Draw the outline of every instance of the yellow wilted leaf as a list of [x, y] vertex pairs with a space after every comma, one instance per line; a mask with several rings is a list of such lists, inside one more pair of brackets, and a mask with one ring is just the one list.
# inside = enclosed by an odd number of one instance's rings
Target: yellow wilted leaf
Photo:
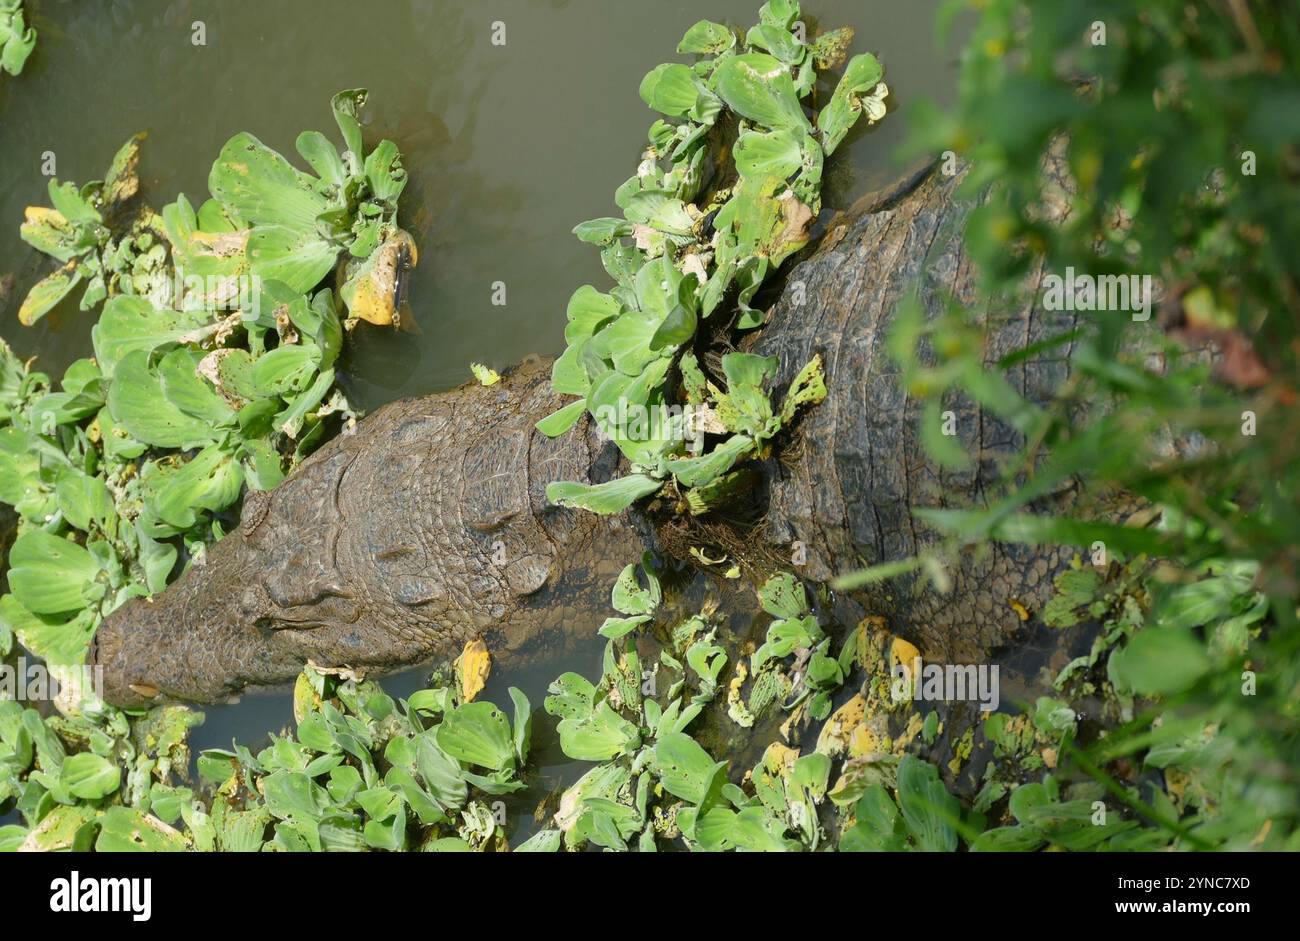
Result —
[[896, 636], [891, 643], [891, 668], [901, 664], [911, 671], [916, 660], [921, 657], [919, 649], [909, 642]]
[[769, 774], [784, 777], [799, 757], [799, 750], [785, 745], [779, 742], [773, 742], [766, 749], [762, 758], [762, 764]]
[[31, 326], [68, 294], [82, 280], [77, 271], [78, 266], [77, 261], [73, 259], [35, 285], [21, 304], [18, 314], [19, 322], [25, 326]]
[[349, 263], [346, 272], [347, 279], [339, 292], [351, 316], [378, 325], [398, 325], [405, 274], [416, 265], [418, 256], [414, 241], [408, 233], [399, 229], [391, 235], [363, 261]]
[[455, 671], [462, 702], [472, 702], [484, 688], [491, 669], [490, 654], [486, 645], [482, 639], [477, 638], [466, 643], [461, 655], [455, 662]]
[[29, 206], [24, 209], [25, 224], [35, 226], [48, 226], [56, 228], [64, 228], [68, 225], [66, 218], [55, 209], [49, 207]]
[[858, 758], [887, 751], [888, 733], [888, 721], [886, 716], [881, 715], [857, 724], [850, 733], [847, 747], [850, 758]]
[[859, 692], [837, 709], [825, 722], [819, 734], [815, 750], [830, 757], [836, 757], [848, 746], [849, 734], [864, 718], [867, 706], [866, 699]]
[[311, 679], [305, 671], [298, 675], [294, 685], [292, 706], [295, 722], [300, 723], [310, 714], [320, 708], [320, 699], [312, 685]]

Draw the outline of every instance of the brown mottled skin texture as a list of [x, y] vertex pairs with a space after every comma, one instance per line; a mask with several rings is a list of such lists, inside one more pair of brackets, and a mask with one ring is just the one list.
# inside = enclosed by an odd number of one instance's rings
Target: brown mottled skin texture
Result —
[[[617, 473], [617, 452], [584, 423], [553, 442], [535, 431], [532, 424], [563, 402], [550, 390], [548, 362], [527, 362], [494, 386], [467, 385], [449, 392], [391, 403], [322, 449], [270, 494], [249, 495], [239, 529], [211, 548], [205, 560], [158, 597], [130, 602], [99, 627], [94, 657], [103, 667], [108, 701], [141, 706], [159, 697], [215, 702], [248, 687], [286, 682], [307, 662], [382, 671], [456, 655], [470, 637], [485, 636], [495, 656], [593, 631], [606, 613], [613, 577], [655, 542], [654, 527], [637, 511], [610, 519], [547, 505], [543, 489], [552, 480], [601, 481]], [[979, 459], [968, 473], [941, 472], [925, 457], [914, 426], [921, 407], [900, 390], [883, 345], [897, 300], [917, 283], [931, 308], [941, 287], [973, 300], [974, 273], [959, 243], [967, 208], [951, 198], [957, 181], [927, 172], [866, 201], [811, 256], [788, 273], [785, 289], [753, 349], [780, 357], [783, 384], [817, 351], [825, 357], [829, 397], [802, 420], [799, 459], [765, 462], [764, 522], [740, 534], [785, 555], [799, 539], [808, 553], [800, 574], [813, 581], [911, 553], [935, 540], [911, 518], [909, 507], [978, 504], [999, 460], [1019, 443], [1015, 433], [968, 401], [953, 401], [963, 442]], [[916, 640], [928, 658], [970, 661], [1014, 640], [1024, 626], [1007, 601], [1015, 598], [1034, 611], [1045, 602], [1061, 553], [999, 546], [961, 558], [948, 596], [898, 583], [883, 591], [836, 597], [833, 608], [845, 622], [864, 613], [885, 615], [893, 629]], [[989, 360], [1046, 335], [1058, 322], [1027, 303], [995, 311], [975, 309], [987, 327]], [[1065, 361], [1039, 361], [1016, 368], [1015, 379], [1030, 399], [1044, 400], [1066, 377]], [[807, 292], [803, 306], [794, 305], [796, 282]]]
[[[1011, 352], [1073, 327], [1074, 313], [1042, 311], [1033, 289], [994, 308], [977, 292], [977, 276], [959, 238], [969, 207], [951, 198], [961, 179], [930, 173], [899, 199], [887, 194], [850, 219], [842, 239], [808, 259], [790, 276], [770, 323], [752, 346], [752, 352], [780, 357], [779, 383], [788, 383], [816, 351], [825, 358], [829, 397], [803, 419], [798, 461], [768, 461], [767, 542], [790, 548], [801, 542], [807, 558], [799, 573], [816, 582], [868, 565], [909, 557], [941, 540], [910, 513], [913, 507], [978, 508], [994, 495], [987, 493], [1024, 442], [1019, 433], [965, 396], [952, 396], [943, 406], [955, 412], [957, 435], [973, 462], [966, 471], [940, 469], [926, 456], [918, 430], [923, 403], [911, 398], [898, 380], [899, 370], [885, 349], [891, 317], [900, 299], [916, 287], [929, 314], [937, 315], [947, 294], [962, 302], [970, 321], [984, 328], [985, 362], [991, 364]], [[945, 595], [936, 594], [921, 575], [896, 579], [872, 590], [834, 599], [839, 620], [851, 624], [864, 614], [885, 615], [893, 628], [916, 642], [929, 660], [970, 663], [1009, 643], [1023, 628], [1011, 599], [1035, 611], [1049, 598], [1052, 577], [1074, 550], [1047, 550], [999, 543], [966, 551], [949, 570], [953, 588]], [[1014, 367], [1007, 377], [1029, 401], [1045, 403], [1069, 376], [1068, 352], [1057, 350]], [[807, 297], [800, 308], [793, 305], [795, 283], [802, 280]]]

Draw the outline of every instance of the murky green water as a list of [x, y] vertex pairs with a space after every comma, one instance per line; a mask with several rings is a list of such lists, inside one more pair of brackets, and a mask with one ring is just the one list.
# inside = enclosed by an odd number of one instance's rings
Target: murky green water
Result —
[[[89, 350], [90, 317], [76, 310], [78, 292], [34, 328], [19, 327], [15, 316], [23, 294], [51, 265], [17, 237], [24, 206], [47, 204], [41, 160], [52, 151], [60, 179], [82, 182], [100, 177], [117, 147], [136, 131], [149, 130], [140, 168], [145, 198], [157, 208], [184, 191], [196, 204], [207, 196], [207, 171], [223, 142], [247, 129], [296, 161], [292, 141], [305, 128], [337, 136], [327, 103], [334, 91], [361, 86], [371, 89], [366, 139], [392, 138], [401, 148], [411, 178], [402, 199], [402, 223], [417, 239], [421, 258], [410, 288], [419, 335], [364, 328], [351, 335], [344, 379], [355, 403], [367, 409], [402, 396], [447, 389], [468, 379], [471, 360], [502, 368], [529, 354], [561, 351], [565, 304], [577, 285], [607, 283], [596, 252], [568, 234], [583, 219], [611, 214], [613, 190], [632, 173], [653, 116], [637, 95], [638, 82], [653, 65], [670, 60], [685, 29], [702, 17], [750, 25], [761, 0], [502, 0], [475, 2], [312, 0], [104, 0], [97, 2], [26, 0], [40, 43], [21, 77], [0, 79], [0, 273], [16, 274], [14, 295], [0, 302], [0, 335], [53, 374]], [[852, 135], [828, 167], [825, 201], [830, 211], [893, 179], [907, 104], [919, 97], [949, 100], [955, 71], [953, 55], [936, 47], [933, 19], [941, 0], [806, 0], [806, 23], [856, 27], [855, 51], [874, 51], [884, 62], [895, 114], [876, 128]], [[250, 744], [291, 720], [287, 696], [265, 696], [210, 710], [195, 746], [228, 745], [233, 737]], [[598, 674], [600, 645], [594, 640], [584, 662], [539, 666], [522, 674], [495, 677], [488, 694], [506, 702], [505, 684], [518, 685], [540, 706], [546, 683], [564, 668]], [[543, 781], [571, 780], [578, 773], [541, 737]], [[418, 687], [422, 670], [386, 681], [398, 695]], [[506, 45], [490, 43], [492, 21], [506, 23]], [[506, 284], [506, 306], [492, 305], [493, 282]], [[204, 22], [206, 46], [192, 45], [194, 21]]]

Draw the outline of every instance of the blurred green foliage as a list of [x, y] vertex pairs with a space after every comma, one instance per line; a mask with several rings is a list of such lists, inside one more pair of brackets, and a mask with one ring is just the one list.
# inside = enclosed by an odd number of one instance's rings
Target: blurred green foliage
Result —
[[[1295, 408], [1300, 221], [1300, 19], [1287, 4], [1106, 0], [983, 0], [962, 62], [959, 101], [950, 111], [914, 106], [911, 148], [968, 164], [962, 195], [984, 198], [969, 220], [966, 245], [982, 271], [983, 302], [995, 305], [1016, 295], [1036, 272], [1152, 276], [1159, 301], [1148, 323], [1123, 310], [1082, 314], [1071, 330], [986, 367], [979, 332], [959, 306], [928, 322], [915, 302], [901, 311], [891, 344], [910, 392], [934, 402], [967, 394], [1020, 432], [1025, 445], [983, 507], [919, 513], [951, 538], [950, 550], [988, 540], [1079, 546], [1084, 564], [1061, 576], [1048, 620], [1064, 626], [1089, 616], [1102, 626], [1090, 655], [1069, 665], [1056, 682], [1068, 696], [1105, 695], [1109, 725], [1084, 744], [1065, 736], [1056, 777], [1093, 778], [1155, 833], [1145, 846], [1300, 849], [1300, 723], [1300, 633], [1297, 629], [1299, 425]], [[1051, 348], [1070, 359], [1071, 377], [1046, 406], [1024, 400], [1005, 375], [1020, 359]], [[1068, 519], [1029, 512], [1028, 503], [1074, 479], [1085, 498]], [[1119, 526], [1104, 500], [1117, 493], [1145, 509]], [[995, 848], [1033, 848], [1041, 843], [1017, 832]], [[1052, 153], [1065, 158], [1065, 178], [1044, 172]], [[937, 361], [922, 362], [917, 350], [934, 338]], [[962, 461], [928, 435], [941, 462]], [[896, 570], [858, 573], [848, 583], [896, 574]]]

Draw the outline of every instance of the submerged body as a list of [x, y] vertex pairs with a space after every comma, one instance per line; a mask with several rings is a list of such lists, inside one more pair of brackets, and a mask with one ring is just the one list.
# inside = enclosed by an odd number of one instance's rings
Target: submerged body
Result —
[[[472, 637], [485, 636], [494, 655], [575, 632], [592, 633], [607, 609], [611, 581], [620, 569], [656, 543], [654, 527], [636, 511], [612, 518], [551, 506], [543, 493], [551, 480], [600, 482], [618, 474], [618, 452], [584, 421], [559, 439], [547, 439], [533, 425], [564, 402], [550, 387], [547, 362], [522, 364], [502, 381], [389, 404], [316, 453], [272, 493], [248, 495], [239, 529], [211, 548], [205, 560], [159, 596], [128, 603], [100, 626], [93, 656], [104, 669], [107, 700], [122, 705], [144, 705], [160, 697], [213, 702], [252, 686], [286, 682], [307, 662], [383, 671], [454, 655]], [[1016, 433], [969, 403], [956, 405], [963, 442], [977, 458], [971, 471], [941, 474], [926, 458], [914, 426], [921, 408], [899, 388], [883, 347], [890, 317], [900, 297], [919, 286], [927, 306], [940, 307], [933, 288], [971, 293], [973, 272], [960, 247], [966, 209], [951, 197], [958, 181], [929, 173], [870, 203], [833, 230], [823, 249], [793, 270], [754, 351], [780, 357], [782, 384], [817, 351], [825, 359], [829, 397], [803, 420], [798, 460], [767, 461], [762, 488], [763, 522], [733, 534], [737, 543], [765, 544], [771, 558], [807, 558], [789, 567], [813, 581], [910, 554], [933, 540], [911, 518], [912, 506], [979, 503], [997, 459], [1018, 445]], [[916, 587], [835, 598], [836, 613], [844, 622], [868, 612], [888, 616], [892, 628], [917, 640], [926, 656], [968, 662], [1013, 639], [1024, 626], [1008, 599], [1032, 608], [1043, 603], [1062, 554], [995, 547], [990, 554], [958, 560], [951, 596]], [[991, 359], [1056, 331], [1059, 321], [1028, 303], [988, 318], [987, 339]], [[1037, 359], [1018, 366], [1023, 392], [1041, 400], [1064, 379], [1068, 364]]]

